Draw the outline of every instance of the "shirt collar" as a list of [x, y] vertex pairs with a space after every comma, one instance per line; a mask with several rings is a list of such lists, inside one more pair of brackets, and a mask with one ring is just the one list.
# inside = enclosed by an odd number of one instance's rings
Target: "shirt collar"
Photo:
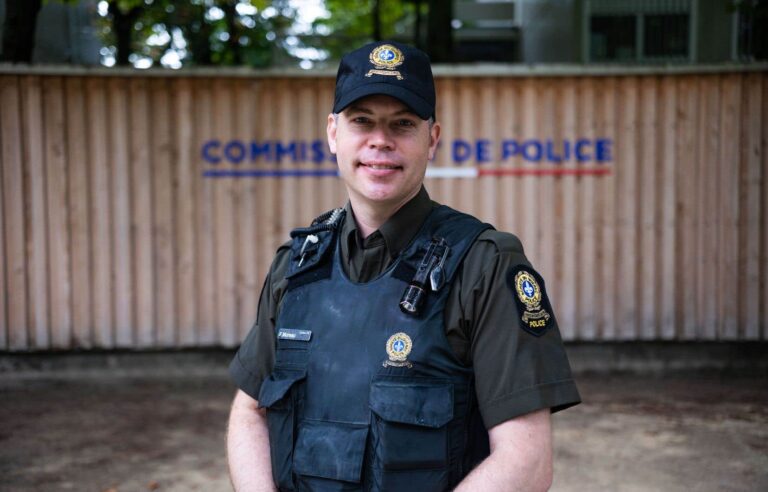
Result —
[[[378, 230], [371, 234], [371, 238], [375, 237], [377, 231], [384, 238], [389, 254], [392, 258], [400, 253], [410, 242], [416, 234], [431, 211], [437, 204], [431, 200], [424, 186], [422, 186], [417, 195], [395, 212]], [[346, 241], [357, 241], [358, 246], [364, 243], [360, 237], [350, 202], [345, 205], [346, 217], [342, 230], [342, 237]]]

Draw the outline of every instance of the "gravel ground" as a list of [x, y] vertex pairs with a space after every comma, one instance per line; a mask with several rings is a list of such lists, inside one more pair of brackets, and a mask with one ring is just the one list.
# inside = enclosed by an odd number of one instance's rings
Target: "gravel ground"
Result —
[[[225, 376], [127, 376], [116, 372], [104, 371], [78, 378], [51, 374], [31, 377], [12, 373], [0, 374], [0, 491], [230, 491], [224, 448], [225, 425], [233, 388]], [[554, 491], [768, 491], [768, 381], [764, 378], [690, 375], [659, 377], [584, 375], [577, 379], [585, 403], [553, 416], [556, 452]]]

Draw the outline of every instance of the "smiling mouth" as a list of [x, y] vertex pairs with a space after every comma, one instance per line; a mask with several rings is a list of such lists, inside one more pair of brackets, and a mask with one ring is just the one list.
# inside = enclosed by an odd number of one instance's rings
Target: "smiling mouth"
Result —
[[366, 167], [373, 170], [393, 170], [402, 169], [402, 166], [394, 164], [367, 164], [361, 162], [358, 166]]

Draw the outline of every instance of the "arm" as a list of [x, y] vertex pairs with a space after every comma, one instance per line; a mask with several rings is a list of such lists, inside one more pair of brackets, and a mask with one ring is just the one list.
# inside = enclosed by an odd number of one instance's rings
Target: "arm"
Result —
[[550, 409], [544, 408], [504, 422], [489, 429], [490, 455], [471, 472], [456, 488], [456, 492], [481, 490], [486, 491], [533, 491], [548, 490], [552, 482], [553, 469], [552, 460], [552, 440], [550, 418]]
[[238, 390], [232, 405], [229, 421], [227, 439], [227, 448], [230, 476], [235, 492], [276, 491], [272, 477], [268, 431], [265, 410], [258, 408], [258, 402], [243, 391]]

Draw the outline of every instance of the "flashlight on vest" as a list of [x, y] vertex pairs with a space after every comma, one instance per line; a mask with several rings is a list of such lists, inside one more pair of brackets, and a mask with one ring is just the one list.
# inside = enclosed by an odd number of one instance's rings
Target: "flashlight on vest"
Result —
[[432, 256], [431, 251], [421, 263], [414, 276], [405, 290], [399, 304], [401, 310], [405, 313], [414, 316], [418, 316], [426, 298], [427, 292], [427, 282], [429, 277], [429, 273], [434, 266], [436, 259]]

